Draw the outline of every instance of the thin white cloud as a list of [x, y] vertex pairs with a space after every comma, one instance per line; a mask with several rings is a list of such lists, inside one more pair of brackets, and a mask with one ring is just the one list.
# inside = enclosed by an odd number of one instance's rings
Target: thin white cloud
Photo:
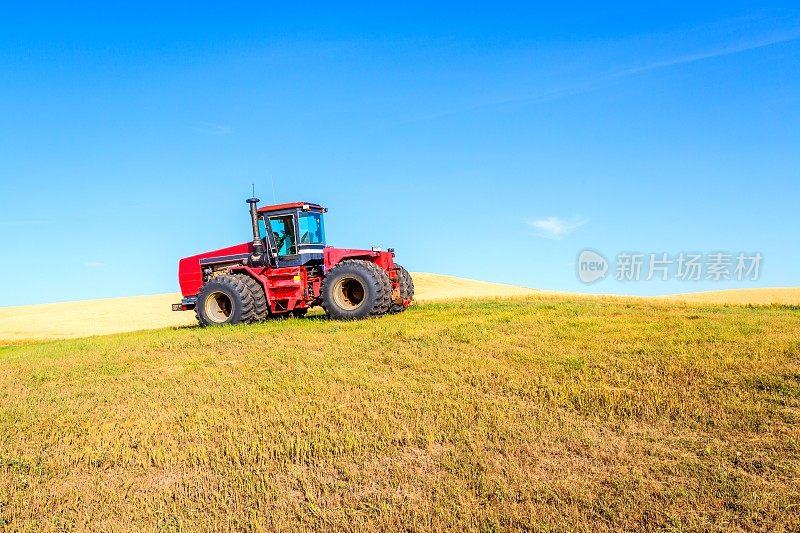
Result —
[[233, 133], [233, 128], [227, 125], [221, 124], [202, 124], [195, 130], [199, 132], [210, 135], [217, 135], [221, 136], [225, 135], [229, 135]]
[[45, 225], [47, 222], [43, 220], [8, 220], [6, 221], [0, 221], [0, 226], [5, 227], [19, 227], [38, 226]]
[[591, 79], [545, 90], [525, 96], [513, 98], [502, 98], [480, 102], [460, 108], [424, 115], [409, 119], [405, 122], [435, 119], [490, 107], [551, 101], [566, 96], [573, 96], [593, 91], [619, 82], [623, 79], [650, 71], [702, 61], [795, 41], [800, 39], [800, 29], [795, 28], [786, 31], [744, 41], [733, 42], [717, 47], [655, 61], [635, 67], [612, 71]]
[[783, 34], [772, 35], [761, 39], [730, 44], [720, 48], [694, 53], [654, 62], [637, 67], [623, 70], [616, 73], [615, 76], [625, 76], [668, 67], [686, 64], [730, 55], [783, 43], [794, 41], [800, 38], [800, 29], [795, 31]]
[[560, 239], [569, 234], [575, 231], [586, 224], [587, 220], [583, 219], [564, 219], [552, 216], [541, 219], [536, 219], [527, 221], [528, 225], [536, 229], [537, 235], [544, 238], [553, 239]]
[[106, 263], [97, 261], [88, 261], [84, 263], [84, 266], [88, 268], [102, 268], [106, 266]]

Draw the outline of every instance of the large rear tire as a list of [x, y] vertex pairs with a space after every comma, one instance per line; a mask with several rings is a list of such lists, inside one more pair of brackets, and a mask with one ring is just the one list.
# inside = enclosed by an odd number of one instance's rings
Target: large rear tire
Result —
[[[400, 295], [403, 300], [413, 300], [414, 296], [414, 283], [412, 278], [407, 270], [399, 264], [394, 265], [398, 268], [398, 280], [400, 287]], [[404, 305], [392, 302], [388, 313], [398, 313], [406, 310], [407, 309]]]
[[252, 322], [255, 308], [252, 294], [248, 287], [239, 276], [230, 276], [226, 275], [214, 278], [205, 284], [198, 295], [196, 306], [196, 315], [201, 326], [216, 326]]
[[345, 260], [333, 267], [327, 274], [322, 286], [322, 305], [327, 315], [332, 318], [342, 320], [354, 320], [380, 316], [387, 313], [391, 304], [392, 288], [391, 281], [387, 273], [375, 264], [364, 260]]

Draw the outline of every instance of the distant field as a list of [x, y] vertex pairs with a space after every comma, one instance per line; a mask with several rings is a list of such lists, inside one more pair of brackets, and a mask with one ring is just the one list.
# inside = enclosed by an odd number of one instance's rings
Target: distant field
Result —
[[743, 305], [741, 304], [760, 305], [778, 304], [787, 305], [800, 305], [800, 287], [784, 287], [780, 288], [763, 288], [741, 289], [688, 293], [670, 296], [667, 298], [690, 302]]
[[38, 531], [319, 530], [633, 530], [799, 530], [800, 522], [800, 313], [795, 307], [725, 307], [636, 299], [538, 296], [513, 299], [421, 304], [402, 314], [369, 321], [344, 323], [313, 319], [274, 321], [252, 326], [168, 329], [0, 348], [0, 529]]
[[[171, 304], [180, 301], [180, 294], [168, 294], [14, 307], [0, 307], [0, 343], [69, 338], [196, 324], [194, 312], [171, 312]], [[417, 288], [417, 301], [421, 302], [455, 298], [478, 298], [528, 295], [537, 292], [526, 288], [434, 274], [414, 273], [413, 277]]]
[[[45, 340], [82, 337], [169, 327], [178, 327], [196, 324], [193, 312], [171, 312], [171, 304], [181, 301], [178, 293], [13, 307], [0, 307], [0, 344], [15, 344]], [[469, 298], [479, 299], [527, 296], [539, 294], [558, 295], [568, 298], [581, 297], [576, 294], [541, 291], [518, 286], [486, 282], [431, 273], [413, 273], [417, 291], [416, 301], [420, 303]], [[740, 289], [721, 291], [690, 293], [660, 297], [671, 300], [715, 304], [742, 305], [748, 304], [757, 305], [771, 304], [800, 305], [800, 287], [782, 288]]]

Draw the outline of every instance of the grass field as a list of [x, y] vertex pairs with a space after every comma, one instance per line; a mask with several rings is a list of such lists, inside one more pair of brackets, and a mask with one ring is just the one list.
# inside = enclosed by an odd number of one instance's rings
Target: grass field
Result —
[[759, 288], [735, 289], [716, 291], [708, 291], [679, 294], [666, 297], [669, 299], [700, 303], [707, 303], [741, 305], [768, 305], [772, 304], [793, 305], [800, 305], [800, 287], [778, 287], [774, 288]]
[[[34, 341], [81, 337], [168, 327], [194, 325], [196, 321], [194, 312], [171, 312], [171, 304], [180, 302], [181, 296], [177, 293], [165, 294], [10, 307], [0, 307], [0, 344], [20, 343]], [[492, 283], [436, 274], [414, 273], [418, 303], [455, 298], [479, 298], [517, 296], [535, 294], [534, 290], [517, 286]]]
[[11, 530], [223, 530], [228, 529], [465, 530], [800, 530], [800, 309], [791, 306], [727, 307], [636, 299], [533, 296], [506, 300], [429, 303], [383, 319], [351, 323], [296, 319], [217, 329], [177, 328], [0, 348], [0, 524]]
[[[0, 307], [0, 344], [17, 344], [47, 340], [82, 337], [143, 330], [194, 325], [196, 321], [193, 312], [173, 313], [170, 305], [180, 301], [180, 293], [165, 294], [9, 307]], [[548, 294], [574, 298], [581, 295], [537, 290], [524, 287], [494, 283], [430, 273], [413, 273], [416, 286], [416, 301], [420, 303], [459, 299], [480, 299]], [[689, 293], [659, 297], [664, 300], [727, 305], [800, 305], [800, 287], [741, 289]]]

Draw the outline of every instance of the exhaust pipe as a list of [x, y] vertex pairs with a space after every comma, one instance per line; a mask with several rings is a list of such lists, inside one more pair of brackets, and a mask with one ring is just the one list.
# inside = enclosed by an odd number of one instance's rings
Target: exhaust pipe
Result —
[[257, 198], [253, 197], [246, 200], [249, 205], [252, 226], [253, 238], [253, 254], [250, 261], [255, 264], [263, 263], [264, 246], [259, 233], [258, 221], [257, 204], [260, 200]]

